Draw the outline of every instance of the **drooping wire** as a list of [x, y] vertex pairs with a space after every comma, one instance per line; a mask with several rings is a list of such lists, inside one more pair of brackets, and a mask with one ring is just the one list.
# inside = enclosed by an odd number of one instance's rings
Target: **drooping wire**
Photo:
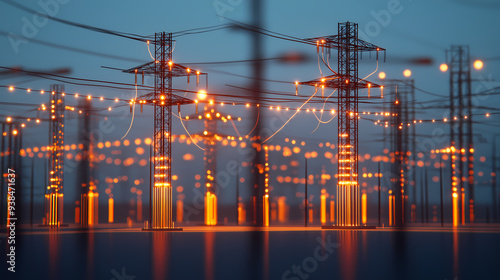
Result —
[[313, 110], [313, 115], [315, 116], [318, 121], [318, 123], [316, 127], [311, 133], [311, 134], [315, 132], [319, 127], [321, 123], [326, 124], [332, 121], [335, 116], [335, 115], [328, 121], [322, 121], [323, 114], [326, 103], [326, 101], [338, 90], [336, 89], [325, 99], [325, 103], [324, 101], [323, 105], [320, 118], [317, 117], [315, 112]]
[[179, 115], [178, 117], [180, 121], [182, 126], [186, 132], [189, 136], [193, 143], [194, 144], [200, 149], [204, 151], [206, 149], [201, 148], [196, 142], [185, 126], [183, 122], [183, 119], [180, 111], [179, 110]]
[[238, 137], [242, 137], [241, 136], [233, 120], [231, 118], [230, 120], [234, 129], [238, 136]]
[[258, 112], [256, 122], [253, 128], [245, 137], [246, 138], [248, 138], [250, 135], [256, 128], [259, 122], [260, 116], [260, 107], [261, 106], [257, 107], [257, 114]]
[[302, 107], [306, 105], [316, 94], [318, 90], [318, 89], [316, 86], [315, 92], [307, 99], [305, 103], [303, 103], [287, 121], [275, 132], [270, 136], [262, 142], [262, 144], [266, 142], [272, 138], [273, 137], [287, 125], [299, 112]]
[[[140, 35], [135, 34], [116, 31], [97, 27], [66, 20], [58, 18], [45, 14], [44, 17], [57, 22], [68, 25], [100, 33], [126, 38], [138, 41], [146, 41], [145, 37]], [[0, 0], [1, 1], [7, 4], [35, 15], [39, 13], [38, 12], [25, 6], [11, 0]]]
[[137, 99], [138, 94], [137, 87], [137, 81], [136, 83], [135, 92], [135, 96], [134, 100], [131, 105], [132, 107], [132, 115], [131, 122], [127, 131], [124, 136], [119, 140], [122, 140], [127, 136], [131, 129], [134, 122], [135, 112], [135, 102]]

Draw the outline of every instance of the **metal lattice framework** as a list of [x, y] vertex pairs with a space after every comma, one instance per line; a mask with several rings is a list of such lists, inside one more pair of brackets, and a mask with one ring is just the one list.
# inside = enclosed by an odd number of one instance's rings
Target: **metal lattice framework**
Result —
[[63, 183], [64, 151], [64, 116], [65, 112], [64, 97], [64, 85], [56, 84], [51, 86], [50, 105], [50, 122], [49, 133], [50, 137], [49, 142], [50, 149], [49, 168], [49, 184], [47, 194], [45, 195], [46, 225], [53, 226], [60, 226], [63, 221]]
[[204, 121], [205, 127], [206, 136], [210, 135], [212, 137], [205, 137], [204, 142], [205, 152], [204, 150], [206, 175], [205, 180], [206, 191], [205, 202], [205, 225], [217, 225], [217, 198], [216, 191], [215, 173], [217, 169], [216, 158], [216, 144], [217, 124], [217, 120], [211, 117]]
[[[471, 101], [470, 57], [470, 51], [468, 46], [451, 46], [451, 49], [446, 51], [447, 57], [447, 61], [450, 73], [450, 142], [453, 153], [450, 157], [450, 162], [452, 170], [452, 195], [454, 200], [458, 200], [458, 215], [454, 216], [454, 224], [465, 224], [465, 213], [466, 203], [464, 182], [468, 182], [469, 199], [469, 215], [471, 221], [474, 221], [474, 186], [473, 153], [474, 149], [473, 145]], [[467, 135], [463, 135], [464, 129], [465, 125], [467, 130]], [[464, 112], [467, 105], [467, 110], [466, 115], [467, 119], [464, 118]]]
[[[413, 190], [415, 196], [415, 177], [414, 168], [411, 168], [411, 156], [415, 161], [414, 146], [414, 126], [410, 118], [410, 114], [414, 114], [413, 102], [410, 102], [414, 94], [414, 80], [410, 79], [406, 80], [398, 80], [393, 79], [385, 81], [385, 86], [389, 89], [390, 101], [390, 115], [387, 119], [391, 127], [391, 137], [390, 135], [391, 150], [394, 155], [394, 162], [392, 165], [392, 176], [391, 181], [394, 194], [394, 226], [402, 226], [408, 218], [407, 198], [409, 193], [409, 186], [413, 184], [414, 188]], [[413, 211], [411, 216], [414, 222], [415, 211]]]
[[151, 229], [174, 229], [173, 213], [171, 173], [172, 161], [172, 106], [195, 103], [193, 100], [172, 94], [172, 78], [175, 77], [205, 74], [199, 72], [191, 73], [191, 69], [172, 62], [173, 42], [171, 33], [162, 32], [155, 34], [155, 61], [150, 62], [124, 71], [126, 73], [153, 75], [155, 80], [154, 92], [141, 96], [132, 102], [131, 106], [135, 103], [153, 105], [154, 109], [153, 173], [152, 200], [150, 205], [152, 214], [151, 221]]
[[358, 103], [359, 99], [358, 88], [374, 88], [379, 86], [359, 78], [358, 73], [358, 60], [360, 52], [375, 51], [382, 51], [386, 50], [358, 38], [358, 24], [350, 22], [338, 23], [338, 35], [307, 39], [307, 41], [317, 43], [318, 53], [320, 48], [329, 50], [333, 48], [338, 50], [338, 72], [334, 72], [334, 75], [303, 83], [304, 84], [338, 89], [338, 172], [336, 224], [340, 226], [361, 226], [360, 200], [358, 178]]
[[218, 210], [217, 209], [217, 198], [219, 191], [215, 175], [217, 170], [217, 143], [225, 138], [229, 138], [229, 135], [218, 133], [217, 124], [220, 121], [228, 121], [217, 109], [214, 101], [212, 105], [205, 105], [203, 115], [196, 115], [188, 116], [189, 119], [195, 119], [199, 118], [204, 120], [204, 129], [203, 133], [194, 134], [191, 136], [202, 138], [204, 142], [204, 152], [205, 174], [205, 212], [204, 221], [205, 225], [217, 225]]

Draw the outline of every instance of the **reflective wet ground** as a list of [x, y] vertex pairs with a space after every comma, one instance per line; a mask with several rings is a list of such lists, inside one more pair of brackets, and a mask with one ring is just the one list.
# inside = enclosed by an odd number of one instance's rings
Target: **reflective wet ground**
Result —
[[[75, 228], [68, 228], [57, 231], [42, 229], [29, 230], [18, 236], [15, 279], [184, 279], [429, 279], [500, 279], [500, 229], [478, 227], [471, 229], [412, 228], [404, 231], [383, 229], [350, 231], [342, 230], [320, 230], [318, 226], [313, 228], [293, 227], [273, 227], [268, 230], [255, 230], [251, 227], [187, 227], [181, 232], [144, 232], [137, 228], [97, 228], [88, 232]], [[12, 273], [6, 274], [6, 266], [2, 272], [2, 279], [11, 279]], [[6, 245], [4, 235], [0, 244]], [[6, 254], [2, 254], [2, 261]]]

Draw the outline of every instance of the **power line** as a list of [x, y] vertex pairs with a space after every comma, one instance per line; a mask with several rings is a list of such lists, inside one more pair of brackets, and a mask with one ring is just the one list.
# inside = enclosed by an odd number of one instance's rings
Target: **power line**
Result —
[[[124, 38], [126, 38], [138, 41], [144, 42], [148, 41], [143, 36], [135, 34], [111, 30], [88, 25], [66, 20], [58, 18], [48, 15], [44, 14], [45, 17], [51, 20], [64, 24], [96, 32], [104, 34], [112, 35]], [[39, 14], [39, 12], [18, 3], [10, 0], [0, 0], [5, 3], [14, 7], [32, 14]]]
[[[115, 59], [123, 61], [124, 60], [134, 62], [143, 62], [143, 60], [122, 56], [115, 55], [98, 52], [79, 48], [57, 44], [40, 40], [35, 39], [30, 37], [29, 41], [34, 43], [51, 47], [80, 53], [85, 54], [97, 56], [106, 58]], [[10, 34], [4, 31], [0, 30], [0, 35], [6, 37], [11, 36], [14, 34]]]

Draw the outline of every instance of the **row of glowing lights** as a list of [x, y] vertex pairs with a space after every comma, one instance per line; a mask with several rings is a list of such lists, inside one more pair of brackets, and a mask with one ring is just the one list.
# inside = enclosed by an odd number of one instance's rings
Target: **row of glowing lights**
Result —
[[[31, 157], [33, 156], [32, 152], [34, 153], [50, 151], [51, 147], [49, 146], [42, 146], [41, 148], [37, 147], [22, 149], [20, 154], [23, 156], [27, 154]], [[444, 160], [448, 159], [447, 153], [454, 153], [457, 151], [453, 146], [451, 148], [432, 150], [430, 156], [432, 160], [436, 158], [435, 154], [441, 153]], [[364, 156], [360, 155], [358, 160], [362, 161], [371, 159], [375, 162], [381, 161], [388, 162], [389, 158], [385, 156], [372, 156], [366, 153]], [[301, 152], [300, 147], [293, 147], [291, 150], [289, 147], [283, 146], [283, 157], [290, 157], [293, 153], [297, 154]], [[122, 144], [117, 140], [112, 143], [108, 141], [104, 143], [100, 142], [98, 145], [99, 149], [105, 148], [110, 148], [111, 146], [118, 147]], [[64, 150], [68, 151], [70, 150], [83, 149], [83, 145], [70, 144], [72, 145], [65, 145]], [[279, 145], [267, 145], [265, 150], [275, 151], [281, 151], [282, 147]], [[318, 152], [314, 151], [309, 152], [305, 152], [305, 158], [315, 158], [319, 156]], [[335, 156], [328, 151], [324, 153], [324, 157], [328, 159], [333, 159]], [[150, 145], [151, 143], [151, 138], [146, 138], [143, 144]], [[137, 153], [140, 155], [144, 154], [144, 148], [138, 148]], [[334, 145], [329, 146], [327, 142], [324, 146], [321, 142], [318, 147], [323, 147], [323, 146], [332, 148]], [[142, 140], [138, 138], [134, 141], [136, 145], [140, 145]], [[129, 140], [123, 140], [123, 146], [129, 146]], [[389, 153], [389, 150], [385, 148], [384, 153], [389, 154], [393, 157], [393, 152]], [[184, 160], [192, 160], [192, 155], [184, 157]], [[419, 161], [417, 166], [423, 167], [423, 162]], [[418, 158], [423, 158], [423, 153], [418, 153]], [[483, 162], [485, 161], [485, 157], [481, 157], [479, 161]], [[411, 156], [411, 152], [407, 151], [406, 156]], [[461, 149], [461, 153], [465, 153], [465, 149]], [[474, 149], [470, 149], [470, 153], [474, 153]], [[292, 144], [295, 144], [295, 140], [291, 140]], [[302, 141], [301, 145], [305, 145], [305, 141]], [[294, 161], [291, 166], [295, 166]], [[234, 147], [237, 145], [230, 145]]]
[[[484, 66], [484, 65], [483, 61], [479, 60], [475, 60], [473, 63], [473, 67], [477, 70], [481, 70]], [[439, 67], [440, 71], [444, 72], [448, 71], [449, 67], [446, 63], [442, 63]], [[406, 77], [411, 77], [412, 73], [411, 70], [407, 69], [406, 68], [403, 72], [403, 75]], [[381, 79], [385, 79], [386, 77], [386, 73], [384, 72], [380, 72], [379, 74], [379, 78]]]
[[[21, 150], [21, 156], [29, 155], [30, 157], [35, 156], [31, 153], [37, 153], [41, 150], [43, 152], [50, 150], [50, 147], [41, 146], [41, 149], [38, 147], [28, 148]], [[358, 160], [363, 161], [371, 159], [374, 162], [382, 161], [387, 162], [390, 160], [387, 156], [372, 156], [366, 153], [364, 156], [360, 155]], [[448, 156], [445, 154], [456, 150], [454, 147], [438, 150], [432, 150], [430, 156], [431, 160], [436, 158], [435, 154], [442, 153], [443, 160], [447, 160]], [[294, 153], [298, 154], [302, 151], [297, 147], [290, 148], [285, 146], [283, 149], [283, 156], [286, 157], [290, 156]], [[114, 143], [108, 142], [98, 147], [101, 149], [105, 147], [109, 148], [112, 145], [116, 147], [120, 147], [120, 143], [118, 140]], [[83, 145], [71, 144], [73, 145], [66, 145], [64, 150], [69, 151], [70, 149], [74, 150], [78, 148], [82, 150]], [[282, 149], [280, 145], [268, 145], [266, 150], [275, 151], [281, 151]], [[319, 156], [318, 152], [313, 151], [311, 152], [305, 152], [305, 158], [315, 158]], [[328, 159], [333, 159], [335, 156], [328, 151], [324, 153], [324, 157]], [[144, 148], [138, 148], [136, 152], [140, 155], [144, 154]], [[183, 157], [184, 160], [192, 160], [193, 158], [191, 154], [186, 154], [190, 156]], [[423, 162], [419, 160], [416, 164], [420, 167], [423, 167]], [[298, 166], [298, 162], [292, 161], [290, 166]], [[124, 139], [124, 146], [129, 146], [129, 141]], [[390, 153], [386, 148], [383, 153], [389, 153], [391, 157], [393, 156], [393, 152]], [[136, 139], [135, 143], [139, 146], [141, 142], [140, 139]], [[146, 138], [144, 143], [151, 143], [150, 138]], [[485, 162], [485, 157], [483, 156], [479, 158], [481, 162]], [[423, 153], [418, 153], [418, 158], [423, 158]], [[411, 156], [411, 152], [407, 151], [406, 156]], [[319, 147], [323, 147], [323, 143], [320, 143]], [[475, 149], [470, 149], [471, 153], [473, 153]], [[462, 149], [462, 153], [465, 153], [465, 149]], [[98, 158], [103, 162], [104, 158]], [[141, 165], [141, 166], [145, 165], [146, 160]], [[439, 169], [439, 166], [435, 167]]]
[[[438, 120], [434, 119], [430, 120], [413, 120], [413, 124], [420, 124], [426, 122], [426, 123], [430, 122], [434, 123], [436, 122], [440, 122], [440, 121], [445, 123], [450, 121], [450, 119], [448, 118], [443, 118], [442, 120]], [[378, 120], [374, 122], [374, 125], [378, 125], [386, 127], [390, 126], [389, 125], [389, 121], [387, 121], [383, 122], [382, 120]], [[492, 115], [490, 113], [486, 113], [483, 115], [487, 118], [488, 118]], [[401, 130], [404, 125], [404, 123], [400, 123], [399, 128]], [[458, 120], [458, 116], [452, 117], [454, 121]], [[412, 125], [411, 121], [410, 123], [406, 123], [406, 127], [407, 125], [408, 127]], [[468, 119], [468, 115], [464, 115], [463, 117], [464, 119]], [[397, 116], [393, 112], [392, 116]], [[387, 114], [392, 115], [389, 113], [385, 113]], [[380, 115], [385, 116], [385, 115], [380, 114]], [[369, 115], [369, 113], [366, 114]], [[397, 100], [396, 103], [397, 105]]]
[[[209, 96], [205, 90], [200, 90], [197, 95], [198, 99], [194, 100], [196, 105], [199, 103], [199, 99], [204, 100]], [[278, 111], [283, 110], [285, 111], [294, 110], [293, 108], [277, 106], [267, 106], [272, 110], [276, 110]], [[322, 109], [303, 109], [297, 108], [296, 111], [298, 112], [302, 111], [309, 112], [314, 112], [318, 111], [322, 113], [326, 110]], [[91, 95], [87, 95], [85, 99], [91, 100], [97, 98], [101, 101], [108, 100], [113, 100], [113, 99], [101, 97], [94, 97]], [[256, 104], [246, 103], [245, 106], [248, 107], [254, 106], [257, 107], [261, 107], [261, 104]], [[133, 99], [129, 101], [125, 100], [121, 100], [131, 104], [131, 106], [137, 102]], [[75, 111], [75, 107], [67, 106], [65, 108], [66, 110]], [[41, 110], [45, 111], [47, 108], [45, 104], [41, 104]], [[214, 100], [204, 101], [211, 105], [215, 104]], [[72, 94], [75, 98], [79, 98], [81, 96], [77, 93]], [[15, 90], [14, 86], [10, 86], [9, 88], [10, 92]], [[226, 122], [232, 118], [228, 116], [223, 119]], [[45, 90], [35, 90], [40, 92], [42, 95], [46, 92]], [[28, 88], [25, 90], [29, 93], [35, 91]], [[139, 105], [147, 102], [139, 99]], [[71, 95], [71, 94], [62, 92], [62, 96]], [[115, 98], [114, 100], [117, 104], [121, 99]], [[225, 105], [224, 101], [217, 104], [223, 106]], [[12, 117], [7, 117], [8, 122], [12, 121]], [[335, 110], [331, 110], [331, 115], [335, 114]], [[233, 106], [240, 105], [233, 102], [232, 104]], [[112, 111], [112, 107], [108, 107], [108, 111]], [[32, 118], [26, 118], [27, 121], [30, 122]], [[40, 119], [36, 119], [36, 123], [40, 123]], [[25, 123], [21, 123], [21, 127], [25, 127]], [[77, 113], [82, 114], [81, 109]], [[56, 94], [53, 90], [51, 94]], [[241, 121], [241, 117], [236, 120]], [[200, 119], [203, 117], [199, 116], [197, 117]], [[184, 119], [188, 120], [189, 116]], [[53, 115], [52, 118], [56, 118]], [[211, 118], [208, 115], [207, 118]], [[25, 118], [19, 118], [24, 119]]]
[[[89, 100], [95, 99], [99, 99], [101, 101], [107, 100], [109, 101], [114, 100], [117, 104], [120, 100], [126, 102], [132, 105], [137, 103], [144, 104], [148, 102], [144, 100], [137, 101], [134, 99], [128, 100], [124, 100], [117, 98], [114, 99], [110, 98], [99, 97], [95, 97], [91, 95], [81, 95]], [[203, 101], [208, 97], [208, 93], [204, 90], [200, 90], [197, 94], [197, 99], [193, 100], [197, 104], [202, 101], [211, 105], [216, 104], [214, 100]], [[305, 111], [309, 112], [311, 111], [315, 112], [316, 109], [295, 109], [287, 107], [275, 106], [270, 106], [271, 109], [290, 111], [289, 110]], [[76, 99], [80, 97], [80, 94], [76, 93], [72, 94], [66, 93], [61, 93], [62, 96], [69, 95], [73, 95]], [[28, 88], [25, 90], [29, 93], [33, 91], [39, 91], [42, 95], [47, 91], [43, 90], [32, 90]], [[258, 104], [245, 103], [244, 106], [249, 107], [253, 106], [258, 107], [262, 106]], [[9, 91], [14, 91], [16, 87], [12, 86], [8, 86]], [[240, 105], [244, 105], [235, 102], [231, 103], [233, 106]], [[41, 109], [46, 110], [45, 104], [41, 104]], [[229, 104], [222, 102], [217, 103], [222, 106]], [[74, 111], [74, 107], [68, 107], [66, 109]], [[108, 107], [108, 111], [112, 111], [113, 107]], [[323, 109], [318, 109], [317, 111], [323, 112]], [[51, 94], [56, 94], [53, 90]], [[79, 114], [83, 113], [80, 109]], [[332, 114], [335, 112], [333, 110]]]
[[[372, 115], [386, 117], [395, 117], [397, 114], [386, 112], [377, 112], [363, 111], [362, 114], [365, 115]], [[434, 123], [437, 121], [447, 122], [451, 121], [447, 118], [443, 118], [442, 120], [438, 120], [434, 119], [430, 120], [413, 120], [413, 124], [416, 124], [426, 122], [430, 122]], [[373, 124], [388, 127], [390, 122], [386, 121], [383, 124], [381, 120], [378, 120]], [[207, 118], [211, 118], [211, 116], [208, 112], [207, 114], [198, 116], [198, 119], [202, 119], [203, 116]], [[229, 115], [225, 117], [222, 117], [224, 122], [233, 118]], [[302, 109], [302, 111], [311, 112], [316, 112], [316, 109]], [[6, 117], [6, 122], [11, 122], [15, 120], [11, 117]], [[66, 106], [66, 109], [74, 111], [74, 107]], [[492, 115], [489, 113], [485, 113], [485, 117], [488, 118]], [[38, 124], [42, 121], [38, 118], [34, 120]], [[274, 107], [278, 112], [283, 108], [279, 107]], [[332, 116], [336, 112], [334, 109], [330, 110]], [[31, 122], [32, 118], [21, 119]], [[21, 123], [21, 127], [23, 128], [27, 125], [25, 123]], [[13, 134], [15, 135], [19, 132], [17, 130], [13, 130]], [[216, 117], [221, 117], [220, 113], [216, 113]], [[453, 120], [458, 120], [458, 116], [454, 116]], [[237, 117], [237, 121], [242, 121], [241, 117]], [[348, 114], [352, 117], [355, 113], [352, 112]], [[402, 129], [403, 123], [402, 122], [398, 128]], [[323, 113], [325, 111], [320, 108], [319, 112]], [[187, 116], [183, 119], [188, 120], [191, 118]], [[466, 115], [462, 117], [467, 120], [468, 116]], [[273, 106], [270, 106], [269, 110], [273, 110]], [[406, 126], [411, 126], [411, 123], [407, 123]], [[45, 110], [43, 103], [42, 105], [42, 109]], [[283, 109], [287, 111], [290, 109], [289, 108]], [[204, 134], [206, 135], [209, 133], [205, 131]], [[234, 140], [234, 137], [227, 138]], [[240, 142], [243, 138], [239, 137]], [[396, 100], [396, 104], [400, 103]], [[251, 105], [247, 104], [247, 108]], [[358, 112], [356, 115], [360, 116]], [[301, 111], [298, 108], [297, 111]], [[4, 136], [6, 135], [4, 132]], [[78, 112], [81, 113], [81, 111]]]
[[[198, 99], [203, 100], [209, 96], [205, 90], [200, 90], [197, 95]], [[481, 60], [476, 60], [473, 64], [474, 68], [478, 70], [482, 69], [484, 65]], [[444, 63], [440, 65], [440, 71], [444, 72], [448, 71], [448, 65]], [[410, 77], [412, 74], [411, 70], [407, 69], [402, 72], [405, 77]], [[379, 79], [386, 79], [386, 73], [384, 72], [379, 72]], [[90, 100], [98, 97], [93, 97], [89, 94], [86, 99]], [[10, 92], [15, 90], [14, 86], [9, 86]], [[44, 90], [36, 90], [43, 94], [47, 91]], [[75, 98], [80, 97], [78, 93], [73, 94]], [[25, 90], [29, 93], [33, 90], [29, 88]], [[104, 97], [99, 97], [99, 101], [104, 101]], [[297, 80], [294, 85], [298, 86], [299, 82]], [[128, 102], [132, 103], [136, 103], [133, 99]], [[210, 104], [214, 104], [214, 100], [210, 100]], [[119, 100], [117, 97], [114, 102], [118, 102]], [[324, 78], [320, 81], [324, 82], [326, 81]], [[250, 105], [248, 102], [246, 105], [248, 108]], [[145, 101], [138, 101], [141, 103], [145, 103]], [[51, 94], [56, 94], [53, 90]], [[224, 103], [223, 102], [220, 103], [223, 107]], [[278, 107], [276, 108], [279, 110], [282, 108]], [[62, 93], [63, 97], [66, 93]], [[111, 106], [107, 109], [111, 110]], [[200, 73], [197, 71], [197, 75]], [[194, 101], [198, 103], [198, 100]], [[171, 62], [168, 63], [171, 65]], [[189, 72], [189, 68], [187, 71]], [[288, 110], [288, 108], [285, 109]]]
[[[131, 140], [126, 139], [122, 141], [119, 140], [100, 142], [97, 143], [97, 148], [101, 149], [114, 147], [127, 146], [131, 145]], [[38, 147], [36, 146], [34, 147], [29, 147], [21, 150], [24, 151], [25, 149], [28, 153], [41, 151], [43, 152], [51, 150], [51, 146], [42, 146]], [[142, 138], [136, 138], [133, 143], [138, 146], [142, 144], [147, 145], [151, 145], [153, 139], [149, 138], [140, 139]], [[63, 146], [65, 151], [80, 149], [80, 150], [84, 148], [83, 144], [73, 144], [69, 145], [67, 144]], [[307, 142], [303, 141], [298, 141], [294, 139], [285, 138], [285, 142], [294, 145], [298, 145], [305, 146]], [[280, 151], [282, 147], [279, 145], [266, 145], [270, 151]], [[325, 147], [329, 147], [334, 148], [334, 144], [329, 142], [319, 143], [318, 145], [320, 148]], [[190, 139], [185, 135], [178, 136], [174, 136], [173, 139], [185, 140]]]

